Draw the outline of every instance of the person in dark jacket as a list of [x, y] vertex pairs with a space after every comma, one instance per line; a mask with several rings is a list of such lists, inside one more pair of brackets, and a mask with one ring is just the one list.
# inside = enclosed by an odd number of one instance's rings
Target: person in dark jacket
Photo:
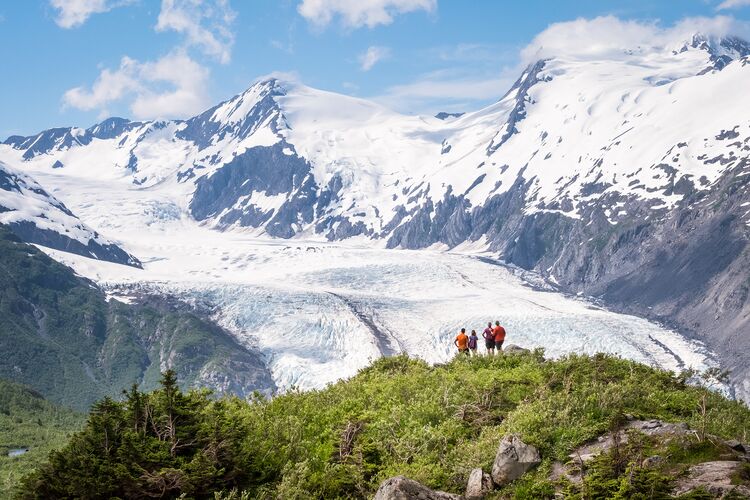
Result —
[[491, 356], [494, 355], [495, 350], [495, 346], [494, 333], [492, 327], [492, 323], [488, 322], [487, 328], [483, 331], [482, 335], [485, 340], [485, 344], [487, 352], [487, 354]]
[[476, 331], [472, 329], [468, 342], [468, 346], [470, 353], [473, 356], [477, 356], [478, 338]]

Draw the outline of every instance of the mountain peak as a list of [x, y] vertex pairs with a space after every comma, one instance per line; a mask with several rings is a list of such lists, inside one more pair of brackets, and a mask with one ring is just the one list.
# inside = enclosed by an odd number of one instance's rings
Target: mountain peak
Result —
[[734, 35], [721, 36], [707, 35], [701, 32], [696, 32], [687, 40], [681, 42], [679, 48], [672, 51], [674, 55], [686, 52], [692, 49], [702, 50], [709, 54], [711, 65], [703, 70], [702, 73], [713, 70], [721, 70], [730, 62], [750, 55], [750, 43], [742, 38]]

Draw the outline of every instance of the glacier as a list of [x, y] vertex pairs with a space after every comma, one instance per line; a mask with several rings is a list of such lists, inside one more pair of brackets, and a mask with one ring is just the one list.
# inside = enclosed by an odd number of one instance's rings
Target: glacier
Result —
[[221, 233], [183, 221], [179, 228], [166, 229], [162, 219], [142, 233], [141, 256], [150, 245], [143, 271], [45, 248], [52, 256], [102, 285], [114, 299], [127, 301], [133, 294], [154, 293], [176, 297], [203, 310], [210, 310], [214, 320], [246, 346], [261, 351], [279, 389], [314, 389], [350, 376], [380, 356], [406, 353], [433, 363], [446, 362], [456, 353], [452, 341], [460, 327], [481, 330], [488, 321], [500, 320], [509, 332], [508, 342], [531, 348], [542, 347], [552, 358], [569, 353], [610, 353], [675, 371], [687, 368], [702, 370], [717, 365], [715, 357], [701, 342], [690, 340], [669, 329], [638, 317], [610, 312], [586, 298], [565, 295], [548, 287], [542, 287], [487, 255], [436, 250], [397, 250], [313, 240], [281, 241], [249, 234]]

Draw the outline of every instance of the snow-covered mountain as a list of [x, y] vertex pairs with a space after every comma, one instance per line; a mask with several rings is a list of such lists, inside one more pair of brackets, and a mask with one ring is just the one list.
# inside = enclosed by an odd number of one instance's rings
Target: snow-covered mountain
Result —
[[[386, 240], [389, 246], [423, 247], [440, 242], [452, 247], [466, 240], [477, 240], [488, 233], [486, 225], [468, 220], [498, 197], [524, 187], [523, 213], [558, 213], [575, 220], [584, 216], [588, 207], [600, 208], [611, 224], [628, 215], [619, 205], [636, 198], [651, 210], [672, 209], [684, 196], [684, 189], [706, 190], [737, 161], [744, 145], [730, 139], [746, 135], [747, 98], [740, 90], [747, 82], [748, 44], [736, 38], [712, 39], [698, 35], [678, 46], [630, 50], [613, 59], [594, 60], [567, 58], [543, 60], [529, 66], [506, 96], [490, 107], [449, 119], [403, 116], [370, 102], [273, 79], [260, 81], [243, 93], [187, 121], [133, 122], [114, 117], [88, 129], [51, 129], [31, 137], [9, 137], [0, 153], [6, 161], [23, 169], [59, 169], [60, 174], [101, 176], [143, 187], [175, 182], [182, 184], [191, 214], [222, 229], [234, 226], [255, 227], [272, 236], [289, 237], [303, 233], [337, 239], [361, 234]], [[443, 232], [424, 228], [424, 217], [450, 222]]]
[[[616, 54], [549, 57], [531, 63], [502, 99], [481, 110], [453, 117], [405, 116], [368, 101], [309, 88], [298, 83], [269, 79], [257, 82], [246, 91], [186, 121], [132, 122], [114, 117], [88, 129], [51, 129], [31, 137], [10, 137], [0, 147], [0, 159], [55, 185], [66, 203], [89, 214], [76, 180], [95, 178], [121, 187], [122, 192], [158, 191], [171, 201], [150, 211], [156, 219], [190, 217], [218, 230], [240, 229], [279, 238], [314, 237], [338, 240], [354, 237], [386, 247], [488, 249], [510, 263], [537, 271], [566, 291], [596, 296], [619, 308], [665, 321], [701, 338], [726, 356], [727, 366], [744, 374], [750, 364], [746, 349], [750, 310], [748, 285], [750, 202], [746, 179], [750, 169], [750, 44], [740, 39], [698, 35], [659, 46], [633, 46]], [[106, 234], [108, 208], [85, 221]]]
[[0, 162], [0, 224], [6, 225], [19, 237], [24, 241], [97, 259], [133, 266], [141, 266], [137, 259], [123, 250], [115, 243], [105, 238], [82, 222], [64, 204], [48, 193], [31, 177]]

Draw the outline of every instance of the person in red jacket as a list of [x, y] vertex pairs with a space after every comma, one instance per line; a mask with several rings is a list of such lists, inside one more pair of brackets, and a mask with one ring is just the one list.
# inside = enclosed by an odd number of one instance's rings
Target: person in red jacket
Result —
[[502, 351], [502, 346], [506, 337], [506, 332], [504, 328], [500, 324], [497, 320], [493, 329], [493, 333], [495, 345], [495, 347], [499, 353]]

